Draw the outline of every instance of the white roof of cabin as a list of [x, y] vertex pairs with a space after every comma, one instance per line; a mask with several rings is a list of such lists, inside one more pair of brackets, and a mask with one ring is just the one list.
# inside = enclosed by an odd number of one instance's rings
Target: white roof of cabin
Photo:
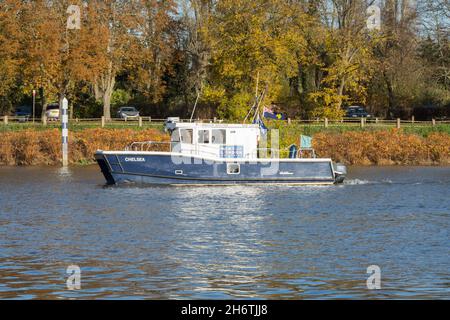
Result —
[[240, 129], [259, 128], [259, 124], [233, 124], [211, 123], [201, 123], [197, 122], [193, 123], [187, 122], [178, 122], [180, 123], [176, 123], [176, 128], [189, 129], [195, 129], [193, 128], [202, 129], [231, 129], [229, 128], [236, 129]]

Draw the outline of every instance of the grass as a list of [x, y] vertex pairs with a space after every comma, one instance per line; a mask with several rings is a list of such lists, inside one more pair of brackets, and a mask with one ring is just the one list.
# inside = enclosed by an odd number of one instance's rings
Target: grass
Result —
[[[61, 128], [60, 123], [48, 123], [47, 126], [44, 126], [40, 123], [10, 123], [6, 125], [0, 123], [0, 132], [11, 132], [24, 130], [28, 130], [43, 131], [51, 129], [57, 129]], [[163, 130], [163, 124], [159, 122], [151, 122], [143, 123], [143, 127], [139, 127], [137, 123], [132, 122], [122, 123], [108, 123], [105, 128], [110, 129], [130, 129], [140, 131], [144, 130], [151, 129]], [[89, 123], [91, 122], [78, 122], [80, 123], [71, 122], [69, 125], [69, 129], [72, 131], [82, 131], [88, 129], [94, 129], [102, 127], [98, 122]]]
[[[289, 126], [286, 122], [274, 121], [266, 121], [266, 125], [271, 129], [279, 129], [281, 135], [288, 136], [297, 136], [301, 134], [312, 136], [318, 133], [326, 132], [327, 133], [342, 133], [350, 131], [363, 132], [369, 132], [385, 130], [391, 130], [395, 128], [395, 124], [378, 124], [372, 123], [368, 124], [362, 129], [358, 123], [330, 123], [327, 129], [322, 123], [314, 123], [305, 124], [293, 123]], [[450, 134], [450, 124], [438, 124], [434, 126], [430, 124], [414, 124], [408, 123], [401, 126], [403, 133], [414, 134], [425, 137], [433, 133], [445, 133]], [[61, 128], [59, 123], [49, 122], [46, 127], [39, 123], [22, 123], [10, 122], [8, 125], [0, 124], [0, 132], [11, 132], [23, 130], [34, 130], [39, 131], [57, 128]], [[163, 122], [143, 122], [143, 126], [139, 127], [137, 121], [131, 121], [127, 122], [117, 122], [107, 123], [105, 129], [128, 129], [140, 131], [150, 129], [155, 129], [163, 131]], [[71, 122], [68, 128], [72, 131], [80, 131], [90, 129], [101, 128], [100, 122], [94, 122], [84, 121], [82, 122]]]

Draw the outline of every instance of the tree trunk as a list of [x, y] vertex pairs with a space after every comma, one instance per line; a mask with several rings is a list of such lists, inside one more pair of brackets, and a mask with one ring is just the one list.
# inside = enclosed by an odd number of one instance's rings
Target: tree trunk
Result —
[[115, 73], [112, 66], [112, 61], [110, 64], [108, 71], [100, 77], [98, 82], [94, 85], [95, 90], [102, 100], [103, 104], [103, 115], [105, 118], [105, 120], [111, 120], [111, 99], [115, 84]]
[[105, 91], [105, 94], [103, 96], [103, 114], [105, 118], [105, 120], [110, 120], [111, 118], [111, 109], [111, 94], [107, 94]]
[[106, 120], [110, 120], [111, 118], [111, 99], [115, 84], [115, 76], [111, 71], [107, 77], [106, 82], [104, 87], [103, 102], [103, 113]]
[[388, 117], [393, 118], [396, 107], [395, 102], [395, 97], [392, 85], [391, 84], [388, 80], [386, 80], [387, 84], [388, 98]]
[[97, 80], [95, 80], [95, 81], [92, 87], [93, 87], [94, 95], [96, 101], [98, 101], [102, 99], [102, 95], [100, 90], [99, 87]]
[[62, 115], [63, 101], [65, 97], [65, 94], [61, 93], [59, 95], [59, 119], [61, 120]]
[[393, 86], [391, 81], [385, 72], [383, 72], [384, 79], [386, 84], [386, 88], [388, 93], [388, 106], [387, 115], [385, 115], [389, 118], [393, 118], [396, 107], [395, 96]]
[[345, 79], [341, 79], [340, 85], [338, 89], [338, 93], [339, 97], [338, 102], [338, 108], [339, 110], [342, 106], [343, 101], [342, 100], [343, 92], [344, 94], [345, 84], [346, 80]]
[[47, 100], [45, 94], [45, 90], [44, 88], [40, 88], [39, 90], [39, 94], [41, 102], [42, 111], [41, 112], [41, 119], [44, 119], [45, 114], [47, 110], [47, 104], [48, 106]]

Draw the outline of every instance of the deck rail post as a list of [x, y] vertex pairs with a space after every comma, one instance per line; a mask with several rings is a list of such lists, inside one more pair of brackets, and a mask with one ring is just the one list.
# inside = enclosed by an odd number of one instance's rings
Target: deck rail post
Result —
[[142, 122], [142, 117], [139, 117], [138, 119], [138, 123], [139, 127], [142, 127], [143, 123]]

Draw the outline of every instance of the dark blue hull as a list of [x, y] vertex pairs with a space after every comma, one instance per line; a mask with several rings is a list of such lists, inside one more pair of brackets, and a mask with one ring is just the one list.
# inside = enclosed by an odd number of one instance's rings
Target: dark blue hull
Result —
[[[338, 182], [331, 159], [279, 159], [268, 162], [260, 161], [250, 161], [246, 160], [226, 161], [187, 156], [173, 156], [173, 154], [166, 153], [106, 152], [97, 152], [95, 156], [108, 184], [115, 184], [129, 182], [148, 184], [179, 185], [205, 184], [209, 185], [246, 184], [265, 184], [269, 183], [284, 184], [332, 184]], [[230, 172], [231, 163], [235, 168], [239, 172]]]

